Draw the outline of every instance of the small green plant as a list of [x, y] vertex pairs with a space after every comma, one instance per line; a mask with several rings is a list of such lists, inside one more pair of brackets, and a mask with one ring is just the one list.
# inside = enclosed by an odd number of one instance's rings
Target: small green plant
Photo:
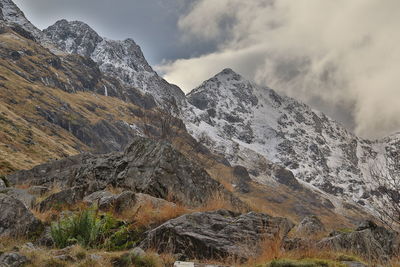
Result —
[[115, 229], [117, 225], [117, 221], [110, 215], [99, 215], [96, 209], [91, 208], [65, 218], [63, 218], [58, 222], [51, 224], [51, 235], [57, 247], [62, 248], [74, 244], [78, 244], [86, 248], [94, 248], [99, 247], [104, 243], [106, 239], [112, 235], [112, 229]]
[[140, 239], [143, 232], [142, 230], [134, 228], [133, 229], [127, 226], [122, 226], [119, 230], [112, 234], [106, 241], [104, 245], [105, 248], [110, 251], [123, 250], [125, 250], [133, 248], [137, 243]]

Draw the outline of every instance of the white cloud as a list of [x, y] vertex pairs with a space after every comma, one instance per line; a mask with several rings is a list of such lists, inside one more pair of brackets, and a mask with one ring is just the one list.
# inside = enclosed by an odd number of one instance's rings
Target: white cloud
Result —
[[167, 80], [180, 86], [187, 92], [225, 67], [230, 67], [248, 78], [311, 104], [315, 102], [324, 103], [326, 110], [347, 108], [355, 121], [355, 132], [364, 136], [375, 137], [384, 135], [400, 129], [400, 33], [398, 29], [400, 22], [400, 1], [396, 0], [274, 0], [253, 0], [249, 1], [237, 0], [199, 0], [188, 13], [180, 18], [178, 25], [182, 31], [184, 39], [194, 42], [217, 41], [219, 45], [216, 51], [206, 55], [188, 59], [180, 59], [157, 67], [164, 73]]

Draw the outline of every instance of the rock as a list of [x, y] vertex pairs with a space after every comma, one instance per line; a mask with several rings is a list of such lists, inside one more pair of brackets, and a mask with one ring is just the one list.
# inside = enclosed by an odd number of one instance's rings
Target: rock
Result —
[[121, 212], [128, 208], [134, 207], [136, 203], [136, 197], [134, 192], [130, 191], [125, 191], [120, 194], [113, 194], [108, 191], [98, 191], [84, 198], [85, 202], [91, 205], [93, 204], [97, 204], [100, 210], [108, 210], [112, 208], [117, 212]]
[[13, 197], [21, 201], [27, 208], [33, 208], [36, 202], [36, 197], [29, 193], [27, 190], [15, 188], [9, 188], [10, 187], [0, 190], [0, 193]]
[[40, 234], [43, 229], [41, 222], [37, 219], [34, 216], [21, 201], [15, 198], [8, 196], [4, 194], [0, 194], [0, 236], [4, 236], [8, 235], [15, 236], [35, 236], [36, 234]]
[[142, 249], [139, 247], [134, 248], [130, 253], [134, 256], [137, 257], [142, 257], [147, 254], [146, 253], [143, 249]]
[[341, 263], [349, 267], [369, 267], [363, 263], [355, 261], [342, 261]]
[[52, 208], [59, 208], [62, 206], [68, 205], [72, 205], [83, 199], [86, 193], [87, 186], [77, 186], [70, 188], [51, 195], [42, 201], [38, 204], [39, 210], [42, 212], [48, 210]]
[[376, 260], [385, 261], [396, 255], [400, 252], [400, 237], [398, 233], [369, 222], [364, 224], [354, 231], [347, 233], [338, 233], [334, 236], [326, 238], [318, 242], [317, 246], [321, 248], [327, 248], [337, 250], [341, 250], [352, 251], [361, 255], [368, 257], [372, 260]]
[[295, 234], [296, 236], [305, 237], [316, 236], [320, 234], [322, 234], [326, 232], [326, 230], [323, 224], [317, 216], [307, 216], [296, 226], [295, 230]]
[[[136, 137], [130, 146], [122, 153], [114, 153], [102, 155], [96, 155], [84, 154], [45, 164], [36, 167], [29, 171], [21, 171], [8, 177], [13, 185], [26, 182], [37, 185], [50, 186], [54, 183], [60, 184], [63, 191], [54, 195], [43, 201], [40, 205], [41, 210], [49, 208], [53, 203], [58, 202], [69, 204], [77, 200], [81, 200], [91, 193], [105, 188], [110, 185], [136, 192], [148, 194], [157, 198], [167, 199], [171, 197], [175, 200], [188, 206], [198, 206], [206, 203], [218, 192], [237, 206], [244, 207], [245, 205], [224, 188], [220, 183], [211, 178], [207, 172], [198, 164], [190, 160], [180, 152], [174, 149], [171, 144], [142, 137]], [[96, 184], [97, 190], [86, 191], [81, 187], [88, 184]]]
[[147, 249], [151, 248], [156, 249], [159, 253], [166, 252], [185, 255], [190, 258], [203, 259], [219, 259], [231, 256], [244, 259], [255, 256], [260, 248], [259, 243], [266, 238], [273, 240], [283, 238], [289, 232], [293, 225], [290, 221], [284, 218], [277, 218], [264, 214], [251, 212], [246, 214], [240, 214], [224, 210], [209, 212], [198, 212], [184, 215], [178, 218], [171, 220], [148, 232], [146, 238], [141, 242], [140, 247]]
[[4, 253], [0, 255], [0, 266], [9, 267], [18, 267], [26, 265], [29, 261], [28, 258], [18, 253], [12, 252], [8, 252], [10, 253]]
[[54, 241], [51, 235], [51, 227], [46, 227], [42, 233], [38, 238], [35, 243], [36, 245], [40, 246], [51, 247], [54, 245]]
[[4, 180], [0, 178], [0, 190], [3, 189], [7, 187], [5, 181]]
[[137, 193], [136, 196], [136, 200], [137, 202], [136, 207], [142, 206], [145, 205], [150, 204], [154, 209], [158, 210], [168, 207], [172, 208], [177, 206], [175, 205], [177, 204], [164, 200], [165, 199], [156, 198], [146, 194], [141, 193]]

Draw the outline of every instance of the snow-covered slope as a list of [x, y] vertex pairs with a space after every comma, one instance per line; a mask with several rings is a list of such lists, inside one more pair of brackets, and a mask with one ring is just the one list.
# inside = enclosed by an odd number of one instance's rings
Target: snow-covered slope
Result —
[[96, 32], [85, 23], [77, 21], [70, 22], [65, 20], [61, 20], [43, 31], [48, 38], [62, 50], [68, 53], [73, 53], [92, 58], [96, 62], [98, 63], [103, 73], [117, 78], [126, 85], [136, 87], [144, 92], [153, 95], [158, 102], [164, 104], [179, 104], [185, 100], [185, 96], [179, 87], [168, 83], [157, 74], [147, 62], [140, 48], [132, 39], [128, 39], [121, 41], [110, 40], [99, 36]]
[[43, 36], [42, 35], [41, 31], [37, 28], [27, 19], [22, 11], [14, 4], [12, 0], [0, 0], [0, 10], [1, 8], [0, 17], [0, 21], [3, 21], [7, 23], [13, 23], [19, 25], [25, 30], [31, 33], [35, 38], [39, 39]]
[[399, 164], [400, 135], [395, 135], [380, 141], [370, 141], [361, 139], [349, 132], [339, 124], [326, 116], [291, 98], [281, 96], [268, 87], [261, 87], [248, 81], [230, 69], [225, 69], [214, 77], [206, 81], [187, 96], [189, 102], [195, 107], [189, 107], [186, 111], [186, 118], [190, 132], [216, 152], [224, 154], [232, 164], [240, 164], [246, 166], [254, 179], [262, 183], [268, 183], [266, 160], [282, 165], [291, 170], [297, 178], [327, 193], [357, 202], [361, 205], [367, 205], [373, 196], [374, 188], [370, 175], [371, 168], [379, 165], [381, 169], [387, 169], [386, 163], [391, 161], [390, 169], [399, 169]]

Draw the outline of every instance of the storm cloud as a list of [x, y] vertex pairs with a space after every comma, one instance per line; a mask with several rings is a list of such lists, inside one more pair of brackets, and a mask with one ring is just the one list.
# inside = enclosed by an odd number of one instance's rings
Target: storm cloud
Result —
[[375, 0], [253, 0], [249, 1], [235, 0], [199, 0], [179, 19], [178, 26], [182, 34], [181, 41], [199, 44], [216, 43], [216, 49], [200, 56], [163, 62], [157, 69], [165, 74], [167, 80], [180, 86], [187, 92], [225, 67], [229, 67], [262, 85], [267, 85], [281, 93], [297, 98], [326, 113], [350, 127], [359, 135], [371, 138], [384, 136], [400, 129], [400, 28], [400, 1], [394, 0], [379, 1]]

